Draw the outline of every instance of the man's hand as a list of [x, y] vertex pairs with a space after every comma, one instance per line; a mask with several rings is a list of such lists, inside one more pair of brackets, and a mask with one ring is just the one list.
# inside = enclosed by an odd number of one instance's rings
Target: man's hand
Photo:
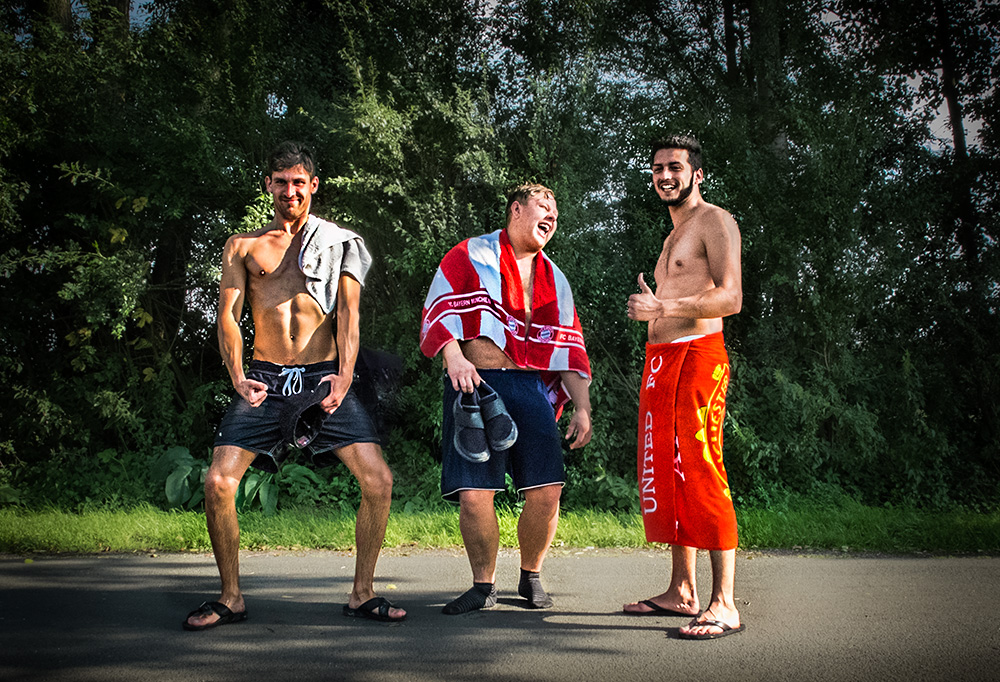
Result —
[[349, 389], [354, 376], [344, 377], [339, 374], [331, 374], [324, 377], [320, 380], [320, 384], [324, 382], [329, 382], [331, 386], [330, 394], [320, 403], [321, 408], [329, 414], [334, 412], [341, 404]]
[[478, 374], [475, 366], [463, 355], [459, 343], [453, 340], [443, 349], [444, 358], [447, 366], [447, 372], [455, 391], [467, 393], [472, 393], [482, 380]]
[[267, 385], [258, 381], [248, 379], [244, 379], [235, 386], [237, 393], [253, 407], [259, 407], [267, 396]]
[[573, 414], [566, 433], [566, 440], [574, 439], [569, 444], [570, 450], [581, 448], [590, 442], [592, 435], [592, 431], [591, 416], [589, 411], [581, 409], [576, 409]]
[[651, 289], [645, 283], [643, 274], [641, 272], [638, 277], [638, 283], [640, 288], [640, 292], [630, 296], [627, 304], [628, 316], [630, 319], [640, 321], [649, 321], [663, 316], [663, 302], [655, 296]]

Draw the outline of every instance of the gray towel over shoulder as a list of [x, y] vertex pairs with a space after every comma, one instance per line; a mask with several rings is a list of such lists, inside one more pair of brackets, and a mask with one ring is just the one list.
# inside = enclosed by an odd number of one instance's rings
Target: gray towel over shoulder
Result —
[[372, 260], [361, 236], [332, 222], [311, 215], [304, 229], [299, 257], [299, 267], [307, 279], [306, 286], [308, 293], [314, 297], [326, 314], [332, 312], [336, 305], [340, 275], [346, 273], [363, 285]]

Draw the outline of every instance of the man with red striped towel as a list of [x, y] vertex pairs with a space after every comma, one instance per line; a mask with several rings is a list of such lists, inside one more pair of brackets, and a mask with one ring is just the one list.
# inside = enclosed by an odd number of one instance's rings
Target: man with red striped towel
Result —
[[424, 304], [420, 343], [421, 351], [430, 358], [441, 354], [445, 365], [442, 458], [442, 495], [460, 507], [460, 527], [473, 574], [473, 587], [444, 607], [443, 612], [452, 615], [493, 607], [497, 599], [495, 580], [499, 532], [493, 495], [505, 489], [506, 472], [526, 501], [518, 521], [521, 571], [518, 592], [531, 608], [549, 608], [553, 603], [541, 585], [538, 574], [557, 527], [561, 489], [565, 481], [562, 445], [556, 422], [566, 401], [575, 405], [565, 436], [569, 449], [581, 448], [591, 440], [590, 366], [571, 290], [565, 276], [542, 251], [556, 231], [558, 212], [553, 191], [537, 183], [517, 186], [508, 197], [505, 229], [463, 241], [444, 255]]

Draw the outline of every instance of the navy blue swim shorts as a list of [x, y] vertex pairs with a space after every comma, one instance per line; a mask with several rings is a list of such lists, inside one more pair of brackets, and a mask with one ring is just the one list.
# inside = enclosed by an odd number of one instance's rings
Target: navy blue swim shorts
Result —
[[561, 437], [557, 427], [553, 408], [549, 401], [539, 372], [533, 370], [509, 369], [478, 369], [479, 376], [499, 394], [518, 429], [518, 439], [509, 450], [493, 453], [486, 463], [472, 463], [460, 456], [453, 447], [453, 416], [452, 407], [458, 394], [453, 388], [449, 376], [444, 374], [442, 456], [442, 495], [448, 502], [458, 502], [461, 490], [487, 490], [502, 491], [506, 489], [505, 474], [510, 473], [517, 491], [555, 484], [562, 485], [566, 482]]
[[[297, 366], [284, 366], [256, 360], [250, 363], [246, 377], [268, 385], [268, 396], [256, 409], [238, 395], [234, 398], [217, 431], [215, 446], [236, 446], [258, 454], [251, 467], [274, 473], [288, 456], [289, 444], [283, 439], [280, 421], [283, 409], [291, 396], [314, 390], [324, 376], [337, 373], [340, 365], [336, 362], [326, 362]], [[310, 463], [317, 468], [326, 467], [340, 460], [333, 451], [351, 444], [367, 442], [378, 443], [379, 439], [371, 419], [358, 399], [353, 384], [338, 408], [325, 420], [320, 434], [302, 452]]]

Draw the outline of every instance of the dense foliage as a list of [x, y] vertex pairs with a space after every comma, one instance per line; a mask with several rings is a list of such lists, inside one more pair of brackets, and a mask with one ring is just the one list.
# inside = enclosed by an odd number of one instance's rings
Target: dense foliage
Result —
[[[0, 384], [0, 502], [73, 508], [140, 501], [196, 507], [213, 431], [231, 391], [216, 348], [214, 325], [219, 255], [227, 235], [267, 221], [268, 202], [260, 196], [263, 156], [281, 138], [303, 139], [316, 149], [322, 182], [317, 212], [361, 231], [376, 258], [362, 301], [362, 343], [401, 355], [406, 367], [386, 456], [396, 474], [395, 496], [411, 510], [437, 504], [441, 366], [416, 349], [421, 302], [438, 261], [458, 240], [500, 227], [505, 188], [525, 180], [543, 181], [557, 191], [561, 226], [548, 251], [572, 282], [593, 363], [594, 442], [571, 457], [566, 506], [633, 510], [637, 396], [645, 329], [622, 314], [639, 272], [650, 273], [670, 224], [644, 173], [648, 140], [663, 131], [693, 131], [706, 147], [705, 197], [735, 214], [743, 234], [744, 308], [725, 324], [734, 370], [726, 429], [728, 470], [738, 504], [766, 504], [784, 494], [843, 491], [865, 504], [994, 507], [1000, 489], [998, 387], [998, 115], [995, 86], [1000, 64], [997, 2], [810, 1], [422, 0], [107, 0], [51, 0], [0, 7]], [[358, 493], [345, 469], [312, 471], [290, 464], [277, 477], [250, 475], [239, 499], [241, 506], [352, 505]]]

